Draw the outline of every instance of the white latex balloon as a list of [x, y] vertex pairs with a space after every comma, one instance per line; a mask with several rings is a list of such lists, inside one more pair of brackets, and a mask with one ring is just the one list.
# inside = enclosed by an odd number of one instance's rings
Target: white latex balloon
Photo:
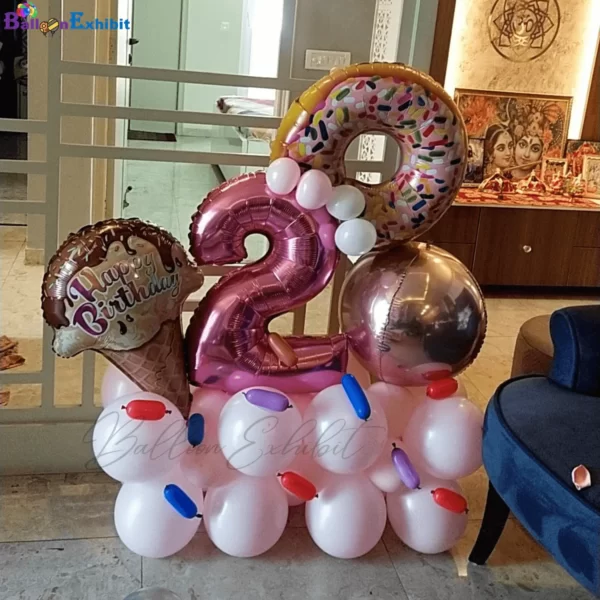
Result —
[[290, 158], [286, 157], [282, 157], [277, 159], [270, 164], [266, 172], [266, 179], [269, 189], [278, 194], [285, 195], [293, 191], [297, 185], [301, 175], [301, 171], [297, 162]]
[[369, 399], [376, 398], [380, 403], [386, 415], [388, 424], [388, 435], [393, 438], [398, 438], [403, 436], [406, 426], [412, 415], [419, 401], [407, 388], [402, 387], [382, 382], [376, 382], [368, 388], [366, 392]]
[[252, 477], [241, 475], [225, 484], [209, 488], [205, 499], [204, 518], [206, 530], [213, 543], [222, 551], [232, 556], [241, 557], [252, 557], [264, 553], [277, 543], [283, 533], [288, 518], [288, 505], [285, 492], [275, 477]]
[[403, 438], [410, 456], [419, 456], [425, 469], [432, 475], [444, 479], [458, 479], [470, 475], [482, 465], [482, 438], [483, 414], [476, 406], [465, 398], [451, 397], [441, 400], [424, 399], [415, 410], [407, 426]]
[[348, 476], [332, 476], [327, 485], [319, 491], [318, 497], [306, 503], [305, 511], [307, 528], [314, 542], [325, 552], [335, 557], [348, 559], [360, 557], [372, 550], [381, 538], [386, 524], [386, 509], [383, 495], [363, 474]]
[[322, 171], [316, 169], [312, 169], [302, 175], [298, 184], [296, 192], [296, 201], [302, 207], [308, 210], [314, 210], [325, 206], [332, 196], [332, 185], [328, 176]]
[[360, 419], [357, 415], [344, 390], [342, 385], [335, 385], [321, 391], [313, 400], [306, 411], [302, 430], [306, 433], [306, 442], [316, 461], [325, 469], [334, 473], [345, 474], [357, 473], [366, 469], [377, 460], [388, 437], [387, 423], [383, 409], [376, 398], [370, 399], [371, 415], [367, 421]]
[[[219, 423], [219, 442], [226, 458], [232, 467], [247, 475], [261, 477], [273, 475], [289, 466], [295, 457], [295, 450], [301, 443], [302, 416], [290, 398], [273, 388], [257, 386], [239, 392], [230, 398], [222, 410]], [[259, 389], [285, 397], [291, 408], [280, 411], [272, 410], [253, 404], [247, 399], [246, 394]], [[298, 442], [294, 443], [296, 437]]]
[[120, 400], [122, 396], [129, 395], [135, 393], [141, 392], [141, 389], [130, 379], [114, 365], [110, 363], [103, 377], [101, 387], [101, 396], [102, 406], [105, 407]]
[[372, 223], [364, 219], [351, 219], [340, 224], [337, 228], [335, 234], [335, 242], [338, 249], [343, 253], [349, 256], [358, 256], [370, 251], [374, 247], [377, 240], [376, 230]]
[[232, 469], [228, 464], [219, 445], [218, 432], [219, 419], [221, 411], [229, 397], [227, 393], [217, 390], [202, 388], [194, 391], [190, 411], [190, 415], [198, 413], [204, 417], [205, 427], [204, 441], [198, 446], [193, 448], [189, 446], [182, 460], [181, 466], [187, 478], [199, 487], [206, 491], [209, 487], [218, 483], [228, 476], [228, 472]]
[[455, 482], [442, 480], [427, 476], [421, 483], [421, 489], [410, 490], [404, 489], [392, 494], [388, 494], [386, 499], [388, 516], [393, 529], [404, 544], [417, 551], [426, 554], [434, 554], [450, 550], [463, 535], [467, 526], [468, 518], [466, 513], [457, 514], [440, 506], [434, 501], [432, 493], [436, 488], [447, 488], [462, 495], [461, 487]]
[[366, 205], [365, 197], [361, 190], [354, 186], [344, 184], [333, 188], [333, 193], [331, 198], [327, 204], [327, 209], [330, 214], [339, 220], [344, 221], [356, 218], [362, 213]]
[[[170, 401], [160, 395], [144, 392], [138, 392], [120, 398], [118, 403], [111, 404], [100, 414], [93, 431], [93, 451], [98, 464], [108, 475], [121, 482], [140, 481], [151, 479], [169, 471], [179, 464], [188, 446], [186, 424], [180, 412]], [[155, 401], [164, 404], [168, 412], [160, 420], [139, 420], [131, 418], [123, 407], [133, 400]]]
[[167, 484], [175, 484], [189, 496], [196, 505], [199, 514], [203, 513], [203, 499], [202, 490], [190, 483], [178, 468], [171, 472], [153, 480], [136, 483], [125, 483], [118, 494], [115, 506], [115, 525], [120, 539], [131, 551], [144, 557], [161, 558], [175, 554], [188, 544], [198, 529], [201, 519], [196, 517], [189, 519], [181, 516], [166, 499], [164, 493]]

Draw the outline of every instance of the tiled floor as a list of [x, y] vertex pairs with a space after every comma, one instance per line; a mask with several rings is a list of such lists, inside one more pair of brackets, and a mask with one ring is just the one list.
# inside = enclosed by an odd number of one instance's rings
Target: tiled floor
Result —
[[[405, 548], [389, 529], [375, 550], [358, 561], [342, 561], [325, 556], [311, 541], [299, 511], [292, 512], [289, 526], [277, 546], [260, 558], [247, 560], [231, 559], [214, 548], [202, 530], [186, 550], [169, 560], [142, 560], [126, 550], [116, 537], [111, 514], [118, 485], [101, 474], [0, 477], [0, 600], [119, 600], [142, 585], [169, 587], [185, 600], [277, 598], [286, 599], [367, 598], [425, 600], [507, 599], [572, 600], [591, 598], [512, 520], [487, 568], [468, 566], [467, 559], [481, 522], [487, 485], [485, 473], [481, 470], [461, 482], [470, 506], [468, 533], [452, 552], [437, 556], [422, 556]], [[216, 181], [210, 167], [200, 165], [131, 163], [128, 170], [132, 191], [125, 216], [142, 216], [168, 228], [186, 243], [190, 215]], [[16, 338], [27, 363], [19, 372], [40, 369], [42, 321], [39, 300], [43, 266], [24, 266], [25, 227], [0, 226], [0, 333]], [[510, 297], [488, 297], [489, 324], [486, 343], [476, 361], [461, 377], [473, 402], [483, 409], [497, 385], [509, 376], [515, 337], [522, 323], [535, 315], [546, 314], [562, 306], [598, 302], [591, 297], [540, 297], [522, 295]], [[57, 359], [56, 398], [59, 404], [78, 404], [81, 396], [81, 356], [70, 360]], [[308, 305], [307, 333], [325, 332], [331, 295], [329, 289]], [[34, 406], [40, 402], [39, 386], [11, 385], [10, 407]], [[291, 333], [291, 318], [287, 314], [273, 324], [281, 333]], [[199, 298], [215, 280], [208, 278]], [[103, 368], [102, 358], [98, 358], [99, 374]]]
[[575, 583], [514, 521], [510, 521], [487, 567], [475, 567], [466, 560], [480, 527], [481, 510], [479, 506], [472, 509], [466, 535], [450, 553], [433, 556], [420, 555], [404, 547], [390, 528], [373, 551], [361, 559], [345, 561], [328, 557], [315, 546], [303, 524], [302, 507], [294, 509], [282, 539], [265, 555], [252, 559], [237, 559], [226, 556], [214, 547], [202, 528], [189, 546], [174, 557], [161, 560], [141, 559], [127, 550], [116, 537], [112, 521], [112, 510], [118, 485], [102, 474], [0, 478], [0, 600], [119, 600], [141, 586], [159, 586], [172, 590], [184, 600], [217, 599], [359, 599], [460, 600], [501, 599], [582, 600], [593, 598]]

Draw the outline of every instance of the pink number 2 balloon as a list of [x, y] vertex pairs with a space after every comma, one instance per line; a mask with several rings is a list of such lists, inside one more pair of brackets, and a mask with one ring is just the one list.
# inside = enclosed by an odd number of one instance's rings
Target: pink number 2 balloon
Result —
[[339, 257], [334, 238], [337, 223], [325, 208], [307, 211], [298, 206], [292, 195], [278, 196], [268, 188], [265, 173], [253, 173], [240, 176], [221, 185], [209, 194], [193, 217], [190, 235], [191, 251], [199, 265], [238, 263], [247, 257], [243, 241], [249, 233], [260, 233], [268, 238], [271, 247], [265, 257], [253, 264], [244, 266], [223, 277], [207, 294], [196, 309], [186, 334], [189, 377], [192, 384], [219, 388], [230, 393], [255, 385], [271, 385], [284, 392], [314, 392], [339, 382], [347, 364], [347, 343], [345, 335], [286, 337], [283, 345], [293, 350], [294, 364], [283, 360], [275, 342], [267, 328], [273, 318], [303, 305], [324, 289], [332, 278]]

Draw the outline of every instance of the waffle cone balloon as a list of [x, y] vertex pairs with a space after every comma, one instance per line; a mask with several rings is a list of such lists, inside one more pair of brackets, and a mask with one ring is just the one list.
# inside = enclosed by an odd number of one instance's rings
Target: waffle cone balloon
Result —
[[341, 294], [341, 319], [343, 330], [348, 336], [351, 349], [372, 375], [385, 382], [397, 385], [418, 386], [459, 373], [473, 361], [482, 345], [486, 329], [486, 314], [483, 298], [477, 282], [465, 266], [452, 255], [434, 246], [424, 243], [408, 242], [382, 251], [369, 254], [360, 259], [347, 276]]
[[186, 375], [180, 316], [185, 298], [203, 284], [203, 275], [188, 257], [182, 245], [166, 231], [136, 219], [116, 219], [102, 222], [82, 228], [79, 232], [70, 235], [50, 261], [42, 284], [42, 308], [45, 320], [55, 331], [53, 349], [61, 357], [72, 357], [85, 350], [94, 350], [104, 355], [144, 391], [160, 394], [170, 400], [186, 415], [189, 404], [189, 388]]

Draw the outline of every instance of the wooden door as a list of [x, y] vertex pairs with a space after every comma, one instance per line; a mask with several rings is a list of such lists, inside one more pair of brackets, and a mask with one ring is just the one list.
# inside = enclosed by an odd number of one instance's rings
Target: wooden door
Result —
[[577, 227], [578, 212], [563, 210], [512, 209], [496, 208], [482, 209], [478, 233], [473, 272], [481, 285], [563, 286], [568, 284], [569, 264], [573, 242]]

